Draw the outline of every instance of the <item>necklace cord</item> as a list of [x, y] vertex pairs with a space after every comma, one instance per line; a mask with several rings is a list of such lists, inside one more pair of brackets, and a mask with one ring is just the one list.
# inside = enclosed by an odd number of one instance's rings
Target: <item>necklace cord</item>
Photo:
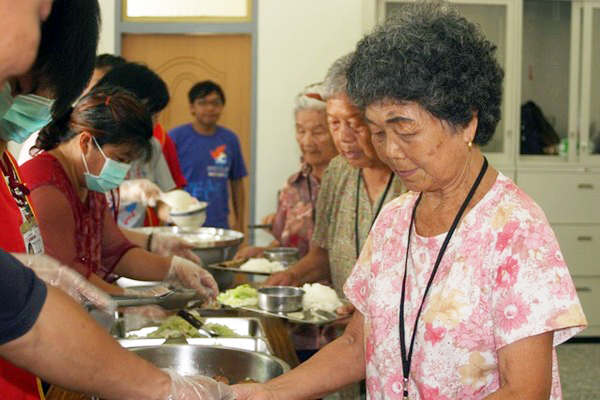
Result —
[[458, 225], [466, 209], [477, 189], [487, 169], [488, 165], [487, 159], [484, 156], [484, 162], [480, 171], [465, 200], [461, 206], [443, 243], [439, 252], [430, 277], [424, 292], [423, 298], [419, 307], [415, 321], [408, 353], [406, 351], [406, 344], [404, 323], [405, 319], [404, 307], [405, 301], [406, 284], [408, 269], [408, 260], [410, 248], [411, 234], [415, 220], [417, 207], [422, 198], [422, 191], [419, 195], [413, 207], [408, 234], [405, 262], [405, 269], [403, 278], [399, 317], [400, 342], [404, 383], [404, 397], [408, 399], [408, 389], [407, 385], [410, 372], [416, 334], [418, 323], [426, 298], [431, 287], [437, 271], [450, 240]]

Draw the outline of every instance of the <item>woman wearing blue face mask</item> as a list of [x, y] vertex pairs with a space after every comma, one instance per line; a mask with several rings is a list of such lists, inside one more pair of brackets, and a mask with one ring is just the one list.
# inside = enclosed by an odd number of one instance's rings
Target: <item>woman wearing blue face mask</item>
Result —
[[80, 100], [73, 110], [62, 118], [54, 121], [40, 132], [36, 145], [42, 152], [22, 166], [23, 176], [31, 192], [47, 254], [72, 267], [102, 289], [112, 294], [122, 294], [123, 290], [106, 282], [115, 275], [150, 281], [165, 281], [196, 289], [203, 297], [214, 297], [218, 292], [216, 283], [210, 274], [194, 263], [179, 257], [161, 257], [135, 246], [123, 236], [108, 208], [104, 192], [117, 188], [129, 170], [129, 163], [135, 159], [148, 157], [151, 147], [149, 141], [152, 135], [152, 122], [143, 105], [131, 94], [119, 88], [97, 88]]

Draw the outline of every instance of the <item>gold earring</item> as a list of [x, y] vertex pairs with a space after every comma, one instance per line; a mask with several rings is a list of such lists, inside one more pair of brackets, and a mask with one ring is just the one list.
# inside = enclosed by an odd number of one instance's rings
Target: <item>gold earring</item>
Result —
[[472, 145], [473, 143], [471, 139], [468, 143], [468, 148], [470, 152], [472, 149]]

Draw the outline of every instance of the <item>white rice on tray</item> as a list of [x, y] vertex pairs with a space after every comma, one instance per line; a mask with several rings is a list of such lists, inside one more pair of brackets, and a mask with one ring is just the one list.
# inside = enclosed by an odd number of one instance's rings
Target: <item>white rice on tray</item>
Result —
[[319, 283], [312, 284], [304, 284], [302, 288], [305, 292], [302, 303], [305, 310], [312, 308], [333, 312], [339, 307], [343, 306], [343, 304], [338, 297], [334, 289]]
[[273, 261], [273, 262], [263, 258], [250, 258], [247, 262], [240, 266], [240, 270], [251, 272], [255, 272], [272, 273], [284, 270], [285, 268], [281, 263], [277, 261]]

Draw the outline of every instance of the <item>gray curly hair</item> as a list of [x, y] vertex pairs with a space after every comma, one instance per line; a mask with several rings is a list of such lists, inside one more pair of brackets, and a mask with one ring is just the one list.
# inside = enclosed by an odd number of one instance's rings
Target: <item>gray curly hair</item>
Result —
[[323, 82], [323, 91], [324, 99], [327, 100], [336, 96], [341, 93], [346, 93], [347, 82], [346, 71], [354, 53], [351, 52], [339, 58], [332, 64], [328, 70]]
[[453, 7], [442, 1], [426, 1], [406, 6], [400, 13], [394, 15], [359, 42], [346, 70], [348, 83], [347, 91], [354, 103], [364, 110], [368, 105], [389, 100], [396, 102], [416, 102], [434, 116], [449, 123], [453, 127], [465, 127], [477, 113], [478, 125], [474, 143], [482, 146], [489, 142], [501, 117], [502, 86], [503, 72], [495, 57], [496, 47], [484, 37], [479, 27], [468, 21]]

